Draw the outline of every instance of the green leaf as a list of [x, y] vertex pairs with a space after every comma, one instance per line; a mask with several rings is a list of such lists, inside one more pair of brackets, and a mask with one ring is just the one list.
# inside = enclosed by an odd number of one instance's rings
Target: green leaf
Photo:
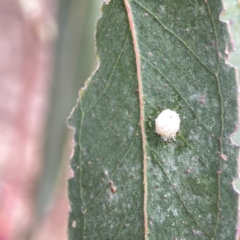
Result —
[[[237, 220], [237, 195], [230, 184], [237, 174], [237, 149], [230, 143], [230, 135], [234, 131], [237, 121], [237, 92], [234, 69], [225, 64], [225, 48], [231, 49], [226, 23], [220, 22], [219, 17], [222, 7], [220, 0], [202, 1], [113, 0], [103, 6], [103, 14], [97, 25], [96, 39], [99, 58], [99, 66], [96, 72], [89, 78], [71, 117], [69, 123], [75, 130], [75, 145], [71, 165], [74, 175], [69, 181], [69, 194], [71, 210], [69, 220], [69, 236], [71, 240], [80, 239], [197, 239], [234, 239]], [[181, 121], [180, 130], [175, 139], [164, 141], [155, 131], [155, 119], [164, 108], [174, 110], [180, 115]]]

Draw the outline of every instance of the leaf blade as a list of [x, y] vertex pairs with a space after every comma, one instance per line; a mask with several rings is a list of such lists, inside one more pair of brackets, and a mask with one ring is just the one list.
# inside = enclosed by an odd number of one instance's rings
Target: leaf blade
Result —
[[[234, 70], [225, 64], [225, 45], [230, 46], [226, 26], [218, 20], [221, 6], [216, 7], [218, 0], [210, 3], [199, 2], [181, 2], [161, 3], [153, 1], [149, 4], [145, 1], [125, 0], [126, 11], [121, 1], [112, 1], [103, 11], [103, 20], [99, 22], [98, 29], [103, 29], [97, 36], [100, 64], [99, 68], [80, 97], [85, 120], [83, 129], [76, 134], [83, 139], [85, 147], [80, 146], [81, 162], [79, 167], [83, 177], [84, 198], [91, 203], [83, 203], [84, 217], [79, 216], [79, 221], [86, 220], [78, 230], [71, 229], [70, 233], [83, 234], [81, 239], [134, 239], [138, 238], [159, 239], [183, 238], [220, 239], [234, 238], [237, 215], [237, 197], [230, 184], [236, 174], [237, 158], [237, 149], [232, 146], [229, 138], [237, 121], [237, 96]], [[154, 120], [161, 111], [167, 108], [177, 111], [180, 115], [182, 121], [180, 131], [175, 141], [164, 141], [154, 132]], [[87, 164], [93, 166], [91, 159], [97, 159], [101, 165], [91, 169]], [[98, 183], [102, 175], [106, 184]], [[139, 88], [139, 101], [134, 92]], [[129, 181], [133, 177], [138, 180], [134, 182]], [[93, 194], [96, 200], [90, 200]], [[228, 161], [223, 161], [226, 154]], [[134, 168], [134, 174], [129, 174]], [[116, 158], [120, 162], [113, 162]], [[129, 33], [131, 29], [132, 39]], [[140, 121], [141, 131], [138, 125]], [[100, 153], [102, 159], [98, 159]], [[70, 216], [70, 222], [74, 220]], [[148, 224], [149, 234], [146, 228]], [[80, 159], [76, 157], [76, 162]]]

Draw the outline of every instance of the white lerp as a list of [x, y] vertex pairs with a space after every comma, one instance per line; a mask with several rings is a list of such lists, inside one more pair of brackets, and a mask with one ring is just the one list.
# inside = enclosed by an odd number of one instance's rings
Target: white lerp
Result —
[[180, 118], [178, 114], [176, 112], [169, 109], [165, 109], [167, 110], [162, 111], [155, 120], [155, 122], [156, 132], [160, 135], [161, 135], [164, 140], [167, 140], [172, 138], [175, 139], [176, 134], [180, 127]]

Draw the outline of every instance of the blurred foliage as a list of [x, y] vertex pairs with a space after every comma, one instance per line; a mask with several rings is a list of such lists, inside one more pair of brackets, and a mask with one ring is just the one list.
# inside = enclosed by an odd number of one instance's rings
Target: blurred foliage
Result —
[[239, 195], [240, 193], [240, 179], [238, 178], [239, 179], [234, 179], [233, 184], [234, 189]]
[[[234, 47], [234, 51], [231, 54], [229, 60], [228, 60], [230, 64], [238, 68], [238, 84], [239, 86], [240, 66], [240, 16], [240, 1], [236, 0], [225, 0], [224, 3], [226, 9], [221, 16], [221, 19], [229, 22], [229, 25], [232, 37], [232, 42]], [[232, 139], [239, 147], [240, 145], [240, 131], [239, 126], [237, 132], [233, 134]]]
[[58, 12], [58, 37], [56, 42], [55, 53], [54, 69], [52, 85], [50, 96], [50, 100], [48, 108], [49, 112], [45, 136], [44, 157], [43, 169], [38, 192], [37, 214], [40, 218], [45, 208], [52, 196], [58, 175], [61, 171], [61, 165], [66, 159], [64, 153], [69, 144], [66, 144], [68, 138], [69, 132], [66, 126], [66, 120], [77, 98], [79, 89], [84, 85], [84, 82], [96, 66], [96, 62], [94, 42], [95, 22], [100, 15], [100, 11], [101, 0], [69, 0], [71, 1], [60, 0]]
[[224, 3], [226, 9], [221, 16], [221, 19], [224, 20], [229, 21], [229, 25], [231, 32], [232, 38], [232, 42], [235, 50], [231, 53], [229, 61], [229, 63], [237, 67], [239, 72], [240, 64], [240, 17], [240, 1], [236, 0], [225, 0]]

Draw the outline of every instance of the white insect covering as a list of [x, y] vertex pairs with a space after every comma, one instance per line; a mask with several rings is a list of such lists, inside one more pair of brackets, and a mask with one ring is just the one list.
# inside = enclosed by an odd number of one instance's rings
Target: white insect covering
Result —
[[175, 139], [177, 131], [179, 130], [180, 126], [180, 118], [178, 114], [176, 112], [169, 109], [165, 109], [167, 110], [162, 111], [155, 120], [155, 122], [156, 132], [160, 135], [161, 135], [164, 140], [167, 140], [172, 138]]

